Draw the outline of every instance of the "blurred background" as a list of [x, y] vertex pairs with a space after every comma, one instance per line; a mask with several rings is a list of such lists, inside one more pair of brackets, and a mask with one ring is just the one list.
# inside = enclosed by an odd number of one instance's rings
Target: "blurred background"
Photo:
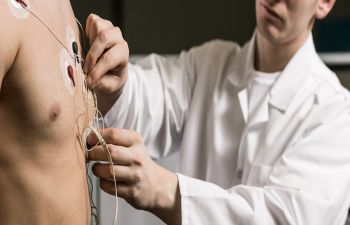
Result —
[[[206, 0], [148, 0], [144, 1], [134, 0], [105, 0], [101, 1], [85, 0], [71, 0], [75, 14], [84, 26], [86, 18], [92, 12], [111, 21], [122, 29], [123, 34], [129, 45], [132, 60], [140, 56], [152, 53], [170, 54], [177, 54], [182, 50], [201, 44], [212, 39], [222, 39], [231, 40], [243, 44], [250, 39], [255, 27], [255, 1], [221, 0], [212, 1]], [[327, 19], [321, 22], [317, 22], [314, 31], [315, 44], [323, 59], [332, 70], [336, 72], [344, 86], [350, 89], [350, 0], [338, 0], [334, 9]], [[120, 205], [118, 225], [136, 224], [141, 225], [158, 225], [162, 224], [158, 219], [149, 214], [132, 208], [120, 200]], [[101, 225], [112, 224], [114, 213], [114, 199], [103, 192], [96, 192], [95, 197], [100, 207]], [[176, 164], [177, 155], [173, 155], [158, 162], [173, 170]]]

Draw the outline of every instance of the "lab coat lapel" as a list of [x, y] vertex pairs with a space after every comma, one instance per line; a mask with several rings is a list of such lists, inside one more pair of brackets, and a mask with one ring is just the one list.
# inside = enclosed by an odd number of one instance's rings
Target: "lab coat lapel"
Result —
[[236, 62], [233, 63], [233, 65], [243, 65], [241, 66], [234, 67], [231, 73], [228, 77], [228, 81], [232, 84], [239, 90], [237, 94], [240, 104], [242, 114], [246, 124], [248, 123], [248, 94], [247, 87], [253, 73], [254, 64], [255, 44], [255, 32], [252, 38], [242, 49], [238, 57], [235, 57]]
[[259, 108], [255, 113], [250, 116], [252, 117], [248, 119], [248, 125], [249, 127], [254, 125], [257, 124], [263, 123], [268, 121], [269, 119], [269, 107], [268, 103], [269, 97], [267, 96], [266, 95], [262, 103]]
[[258, 118], [253, 119], [253, 124], [248, 119], [248, 100], [247, 87], [253, 73], [254, 67], [255, 41], [255, 34], [249, 43], [245, 45], [240, 54], [241, 54], [238, 58], [241, 62], [236, 63], [233, 65], [243, 65], [238, 68], [234, 68], [233, 72], [229, 77], [229, 81], [239, 90], [238, 95], [243, 116], [246, 123], [246, 127], [242, 136], [238, 157], [238, 169], [242, 169], [245, 162], [244, 156], [249, 150], [243, 151], [246, 147], [246, 136], [250, 126], [256, 123], [265, 122], [269, 120], [269, 107], [271, 106], [275, 107], [283, 112], [287, 109], [294, 97], [302, 86], [303, 83], [311, 73], [310, 58], [312, 65], [317, 58], [317, 55], [313, 43], [311, 33], [310, 35], [305, 43], [293, 57], [282, 72], [280, 76], [272, 88], [269, 95], [265, 100], [269, 102], [269, 104], [263, 104], [266, 106], [261, 108], [260, 115]]
[[[270, 92], [269, 104], [284, 112], [288, 107], [296, 94], [301, 87], [303, 83], [311, 73], [312, 64], [318, 59], [317, 53], [316, 53], [311, 33], [310, 32], [308, 39], [295, 55], [292, 58], [283, 71]], [[239, 89], [238, 96], [243, 117], [246, 123], [248, 122], [248, 104], [247, 87], [253, 73], [254, 68], [255, 38], [256, 34], [254, 34], [251, 40], [242, 49], [239, 57], [236, 57], [237, 62], [233, 65], [242, 65], [242, 66], [234, 68], [228, 79], [230, 83], [231, 83]], [[268, 109], [265, 109], [259, 121], [268, 119]]]
[[254, 67], [255, 47], [256, 33], [254, 33], [252, 39], [245, 45], [241, 51], [239, 56], [236, 57], [239, 62], [234, 63], [234, 65], [242, 65], [242, 66], [235, 68], [232, 73], [229, 77], [229, 81], [235, 86], [239, 88], [238, 97], [240, 104], [242, 114], [246, 124], [250, 126], [254, 124], [268, 121], [268, 104], [264, 104], [256, 114], [248, 121], [248, 94], [247, 87], [253, 75]]
[[264, 102], [258, 110], [258, 111], [254, 113], [251, 117], [252, 118], [248, 118], [249, 111], [248, 104], [248, 93], [247, 88], [243, 88], [238, 94], [238, 96], [244, 120], [248, 127], [253, 125], [254, 124], [266, 122], [268, 121], [269, 117], [268, 110], [269, 112], [268, 105], [268, 95], [264, 100]]
[[245, 123], [248, 123], [248, 93], [247, 88], [242, 89], [238, 94], [238, 98], [240, 103], [242, 113]]
[[[236, 62], [233, 62], [233, 65], [241, 65], [234, 68], [232, 72], [228, 77], [228, 81], [239, 91], [237, 93], [240, 104], [241, 110], [245, 123], [245, 127], [243, 131], [239, 146], [237, 161], [237, 170], [241, 172], [245, 163], [245, 155], [247, 151], [247, 146], [246, 139], [247, 133], [249, 129], [248, 112], [248, 92], [247, 88], [253, 74], [254, 68], [255, 41], [255, 32], [252, 38], [243, 48], [237, 57], [235, 57]], [[242, 177], [234, 177], [234, 183], [240, 183], [242, 182], [235, 179], [242, 179]]]
[[314, 47], [311, 32], [307, 40], [304, 44], [292, 58], [288, 63], [273, 87], [270, 92], [270, 97], [269, 102], [270, 104], [283, 112], [287, 110], [288, 107], [299, 90], [303, 85], [303, 84], [311, 74], [311, 69], [314, 62], [318, 57]]

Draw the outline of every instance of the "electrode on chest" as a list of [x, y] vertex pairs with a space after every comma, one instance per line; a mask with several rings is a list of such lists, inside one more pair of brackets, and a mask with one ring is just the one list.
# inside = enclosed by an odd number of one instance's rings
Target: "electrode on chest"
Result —
[[79, 51], [78, 45], [75, 39], [74, 33], [72, 28], [69, 26], [67, 26], [66, 31], [66, 46], [68, 46], [68, 49], [63, 49], [61, 50], [60, 59], [60, 63], [61, 71], [65, 86], [69, 93], [73, 96], [74, 94], [74, 90], [77, 84], [77, 79], [79, 79], [78, 75], [78, 71], [77, 71], [80, 66], [80, 61], [78, 53]]
[[9, 8], [11, 12], [16, 18], [21, 19], [25, 19], [29, 17], [30, 13], [27, 9], [30, 9], [30, 5], [28, 0], [25, 2], [22, 0], [7, 0]]

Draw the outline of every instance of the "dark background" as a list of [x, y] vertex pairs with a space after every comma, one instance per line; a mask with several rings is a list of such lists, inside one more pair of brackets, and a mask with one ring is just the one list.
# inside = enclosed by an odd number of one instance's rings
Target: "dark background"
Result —
[[[255, 0], [218, 0], [214, 1], [204, 0], [106, 0], [99, 1], [92, 0], [71, 0], [73, 8], [77, 17], [85, 27], [85, 20], [90, 13], [95, 13], [111, 21], [122, 29], [124, 37], [127, 41], [129, 45], [131, 55], [155, 53], [166, 54], [176, 54], [183, 50], [210, 40], [218, 38], [235, 41], [242, 45], [251, 38], [252, 33], [255, 28]], [[325, 52], [332, 52], [337, 51], [350, 53], [350, 0], [338, 0], [334, 8], [325, 20], [316, 23], [314, 33], [315, 44], [318, 51]], [[342, 82], [348, 88], [350, 88], [350, 61], [343, 66], [329, 64], [331, 69], [335, 71]]]
[[[101, 1], [91, 0], [71, 0], [75, 12], [78, 19], [84, 24], [87, 17], [90, 13], [95, 13], [111, 21], [122, 29], [125, 38], [129, 44], [131, 54], [146, 54], [154, 52], [172, 54], [215, 38], [233, 40], [241, 44], [250, 39], [255, 26], [255, 0], [218, 0], [214, 1], [204, 0], [147, 0], [143, 1], [137, 0], [105, 0]], [[323, 46], [318, 46], [319, 49], [326, 48], [326, 50], [330, 48], [327, 43], [339, 43], [338, 38], [344, 39], [349, 36], [350, 22], [350, 0], [338, 0], [333, 11], [324, 22], [316, 25], [315, 32], [316, 45], [321, 42]], [[338, 35], [334, 32], [334, 28], [340, 20], [347, 23], [341, 26], [342, 32]], [[331, 29], [332, 35], [323, 40], [317, 39], [320, 32], [330, 32]]]
[[[131, 55], [155, 53], [166, 54], [176, 54], [183, 50], [210, 40], [218, 38], [235, 41], [242, 45], [251, 38], [252, 33], [255, 28], [255, 0], [218, 0], [214, 1], [204, 0], [106, 0], [99, 1], [93, 0], [71, 0], [73, 8], [77, 17], [85, 27], [85, 20], [90, 13], [94, 13], [111, 21], [122, 29], [124, 37], [127, 41], [129, 45]], [[350, 0], [338, 0], [334, 8], [325, 20], [316, 22], [314, 33], [315, 44], [318, 51], [325, 52], [350, 52]], [[350, 88], [350, 59], [349, 63], [341, 66], [335, 65], [329, 65], [331, 69], [335, 71], [342, 82], [348, 88]]]
[[131, 54], [145, 54], [153, 52], [162, 53], [177, 53], [194, 45], [197, 45], [214, 38], [219, 38], [235, 40], [241, 43], [249, 39], [254, 29], [255, 20], [254, 15], [254, 1], [245, 1], [217, 0], [213, 5], [213, 1], [203, 0], [148, 0], [144, 1], [134, 0], [127, 0], [123, 1], [113, 0], [96, 1], [72, 0], [72, 4], [77, 17], [84, 24], [89, 13], [93, 12], [101, 16], [110, 20], [121, 28], [125, 38], [129, 44]]

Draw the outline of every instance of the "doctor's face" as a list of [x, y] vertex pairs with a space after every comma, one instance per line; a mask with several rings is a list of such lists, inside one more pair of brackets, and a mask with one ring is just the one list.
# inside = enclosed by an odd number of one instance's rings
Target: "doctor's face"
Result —
[[289, 42], [302, 36], [306, 37], [312, 28], [315, 18], [321, 19], [326, 16], [333, 6], [335, 1], [336, 0], [256, 0], [256, 6], [257, 28], [259, 33], [272, 43], [277, 44], [284, 44]]

